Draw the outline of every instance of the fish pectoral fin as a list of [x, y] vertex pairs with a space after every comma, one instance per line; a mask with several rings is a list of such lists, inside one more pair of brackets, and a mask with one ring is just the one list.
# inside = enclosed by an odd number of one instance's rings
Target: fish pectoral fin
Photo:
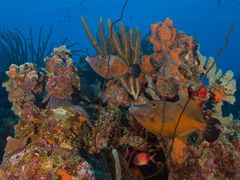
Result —
[[182, 139], [182, 141], [185, 137], [186, 138], [192, 133], [199, 130], [201, 131], [202, 130], [196, 127], [192, 127], [190, 128], [187, 130], [186, 130], [180, 134], [179, 132], [178, 137]]
[[186, 144], [187, 144], [187, 140], [189, 136], [189, 134], [175, 138], [175, 140], [181, 141]]

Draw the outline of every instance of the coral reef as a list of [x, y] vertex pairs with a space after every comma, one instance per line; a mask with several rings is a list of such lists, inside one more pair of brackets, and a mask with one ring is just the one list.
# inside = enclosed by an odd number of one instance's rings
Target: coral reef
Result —
[[[1, 123], [0, 132], [0, 161], [2, 161], [2, 158], [4, 153], [4, 149], [6, 145], [6, 141], [7, 137], [11, 135], [12, 136], [14, 135], [14, 131], [13, 126], [17, 123], [18, 119], [18, 117], [14, 115], [14, 114], [11, 110], [11, 105], [9, 101], [8, 100], [8, 95], [6, 91], [3, 87], [0, 87], [0, 98], [1, 96], [0, 105], [0, 125]], [[7, 80], [5, 73], [6, 72], [1, 69], [0, 70], [0, 82], [3, 82]]]
[[[159, 22], [151, 25], [151, 32], [148, 37], [145, 37], [145, 43], [142, 47], [147, 49], [141, 51], [149, 53], [143, 54], [139, 53], [138, 61], [137, 62], [140, 66], [142, 72], [138, 78], [141, 79], [140, 87], [140, 92], [133, 98], [130, 96], [126, 96], [126, 93], [133, 95], [126, 87], [123, 83], [119, 83], [124, 75], [106, 77], [108, 80], [105, 92], [105, 102], [107, 101], [107, 107], [111, 109], [113, 105], [123, 108], [133, 104], [145, 104], [150, 101], [154, 100], [159, 101], [165, 101], [176, 104], [181, 100], [185, 98], [189, 98], [193, 101], [198, 104], [199, 110], [190, 106], [192, 112], [198, 115], [202, 122], [210, 126], [215, 126], [214, 123], [219, 125], [218, 120], [221, 122], [220, 129], [224, 124], [224, 119], [221, 114], [222, 110], [222, 106], [224, 102], [234, 104], [234, 94], [236, 90], [236, 82], [233, 78], [233, 73], [229, 70], [223, 77], [220, 69], [217, 71], [216, 65], [211, 67], [214, 62], [213, 58], [206, 59], [200, 54], [198, 45], [196, 40], [182, 32], [177, 31], [171, 20], [168, 18], [163, 22]], [[204, 142], [196, 144], [185, 143], [175, 140], [171, 155], [172, 161], [167, 162], [171, 177], [180, 177], [178, 173], [178, 164], [183, 167], [187, 168], [186, 163], [193, 161], [185, 155], [185, 151], [189, 148], [195, 150], [191, 146], [202, 148], [210, 142]], [[118, 32], [113, 31], [112, 34], [113, 37], [109, 44], [105, 41], [103, 50], [98, 46], [97, 54], [100, 55], [107, 52], [108, 55], [117, 55], [124, 60], [124, 58], [119, 51], [123, 49], [128, 49], [126, 44], [124, 44], [122, 25], [120, 25]], [[171, 118], [171, 114], [174, 108], [170, 109], [170, 106], [164, 105], [159, 110], [159, 114], [163, 114], [163, 118], [168, 122]], [[214, 146], [217, 149], [219, 143], [226, 148], [229, 143], [226, 136], [223, 131], [216, 144], [210, 143], [210, 146]], [[234, 160], [234, 164], [238, 162], [237, 153], [239, 156], [239, 151], [233, 148], [229, 148], [228, 155], [236, 158], [225, 160], [224, 163]], [[205, 132], [198, 133], [199, 138], [204, 137], [210, 141], [220, 131], [213, 127], [214, 131], [210, 136]], [[146, 119], [146, 127], [141, 123], [149, 132], [155, 132], [152, 128], [157, 129]], [[141, 116], [146, 115], [151, 119], [153, 115], [153, 112], [146, 114], [147, 109], [143, 107]], [[215, 155], [213, 148], [207, 148], [206, 154], [210, 156], [210, 154]], [[91, 33], [84, 19], [82, 19], [86, 31], [88, 35]], [[110, 50], [106, 52], [108, 46], [114, 49], [118, 47], [118, 51], [116, 52]], [[92, 34], [90, 39], [93, 45], [98, 44], [96, 40], [93, 41], [94, 38]], [[198, 162], [207, 157], [202, 155], [197, 158]], [[110, 59], [111, 65], [109, 69], [119, 66], [113, 64]], [[192, 123], [183, 118], [181, 123]], [[226, 168], [222, 175], [226, 177], [228, 173]], [[166, 156], [169, 149], [163, 147]], [[165, 142], [158, 141], [158, 148], [162, 147], [160, 144]], [[109, 36], [111, 36], [111, 30], [108, 23]], [[215, 177], [221, 177], [216, 173], [212, 172]], [[94, 68], [95, 72], [99, 73], [100, 69]], [[99, 31], [101, 37], [102, 28], [101, 24]], [[240, 131], [237, 127], [232, 133]], [[109, 59], [105, 57], [103, 60], [106, 63]], [[235, 126], [233, 122], [227, 127]], [[234, 176], [238, 177], [236, 168]], [[129, 68], [133, 64], [126, 63]], [[137, 136], [145, 137], [136, 132]], [[130, 124], [135, 128], [137, 124]], [[148, 138], [144, 146], [149, 143]], [[124, 36], [131, 37], [130, 33]], [[122, 99], [127, 103], [123, 105]], [[184, 172], [187, 177], [191, 175]], [[167, 145], [171, 142], [168, 138]], [[222, 137], [226, 137], [223, 143]], [[221, 158], [220, 154], [215, 158]], [[135, 52], [133, 47], [130, 51]], [[201, 114], [195, 113], [200, 111], [201, 109]], [[102, 24], [102, 18], [99, 23]], [[184, 108], [184, 104], [182, 104], [182, 109]], [[127, 76], [131, 76], [130, 72]], [[191, 134], [187, 135], [191, 138]], [[204, 178], [208, 177], [205, 174]], [[116, 42], [118, 46], [114, 45]], [[91, 64], [92, 62], [87, 60]], [[226, 165], [223, 167], [229, 167]]]
[[223, 117], [223, 103], [235, 103], [234, 94], [236, 90], [236, 82], [231, 71], [222, 74], [214, 64], [214, 58], [207, 59], [200, 54], [199, 47], [195, 39], [177, 30], [172, 21], [168, 17], [165, 21], [152, 24], [150, 33], [140, 42], [140, 32], [137, 28], [135, 33], [122, 24], [116, 29], [110, 20], [107, 25], [108, 32], [105, 36], [102, 18], [99, 22], [99, 38], [95, 38], [89, 28], [85, 19], [81, 18], [82, 22], [90, 41], [97, 52], [95, 57], [86, 56], [86, 61], [99, 76], [106, 81], [95, 81], [90, 85], [87, 81], [89, 77], [85, 75], [79, 76], [78, 70], [71, 59], [71, 51], [67, 50], [65, 46], [55, 48], [50, 57], [45, 58], [46, 68], [39, 70], [34, 64], [28, 63], [19, 66], [12, 64], [7, 72], [8, 78], [4, 85], [9, 94], [8, 98], [12, 105], [12, 109], [19, 118], [19, 122], [15, 127], [15, 137], [8, 137], [3, 161], [0, 167], [0, 179], [127, 179], [165, 179], [169, 178], [176, 179], [240, 179], [239, 168], [240, 156], [239, 141], [240, 123], [230, 117]]
[[[28, 63], [19, 66], [15, 65], [11, 65], [7, 74], [9, 79], [4, 85], [9, 93], [9, 100], [13, 105], [13, 110], [20, 118], [19, 124], [15, 126], [15, 138], [8, 138], [3, 161], [1, 168], [1, 179], [39, 179], [43, 178], [48, 179], [57, 179], [60, 175], [63, 179], [67, 176], [74, 178], [83, 178], [92, 179], [94, 175], [91, 165], [81, 157], [76, 155], [81, 145], [77, 139], [80, 135], [82, 124], [88, 122], [88, 116], [84, 109], [79, 105], [72, 104], [71, 97], [74, 88], [80, 89], [79, 79], [77, 76], [70, 57], [70, 52], [66, 50], [65, 45], [55, 49], [50, 58], [46, 58], [46, 73], [38, 72], [33, 64]], [[42, 102], [37, 96], [40, 96], [45, 93], [45, 98]]]

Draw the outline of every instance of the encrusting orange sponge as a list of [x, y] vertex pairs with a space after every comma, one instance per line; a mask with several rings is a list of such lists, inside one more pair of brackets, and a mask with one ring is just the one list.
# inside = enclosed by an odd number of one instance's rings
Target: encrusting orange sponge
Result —
[[72, 176], [68, 174], [65, 170], [61, 169], [60, 168], [57, 172], [57, 175], [61, 176], [61, 180], [72, 180]]

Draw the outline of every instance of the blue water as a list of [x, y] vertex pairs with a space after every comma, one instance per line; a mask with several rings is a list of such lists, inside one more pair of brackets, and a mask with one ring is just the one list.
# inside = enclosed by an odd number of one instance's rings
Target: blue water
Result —
[[[240, 0], [170, 0], [166, 1], [160, 0], [129, 0], [122, 20], [128, 27], [139, 27], [143, 36], [150, 30], [150, 25], [155, 22], [164, 20], [166, 17], [170, 17], [174, 22], [175, 26], [186, 33], [195, 37], [198, 41], [200, 45], [201, 54], [208, 56], [216, 56], [218, 50], [225, 44], [225, 37], [230, 27], [231, 23], [234, 23], [235, 28], [229, 39], [229, 46], [221, 55], [218, 62], [218, 66], [225, 71], [231, 69], [237, 74], [239, 73], [240, 65], [239, 50], [240, 52]], [[97, 32], [98, 19], [101, 15], [106, 21], [109, 18], [113, 20], [119, 18], [122, 4], [124, 3], [124, 0], [4, 0], [0, 0], [0, 28], [18, 28], [27, 34], [31, 25], [36, 32], [42, 24], [46, 28], [53, 24], [55, 39], [67, 37], [71, 40], [81, 43], [81, 49], [89, 48], [91, 53], [94, 53], [80, 22], [80, 16], [84, 16], [88, 22], [90, 27], [93, 31]]]

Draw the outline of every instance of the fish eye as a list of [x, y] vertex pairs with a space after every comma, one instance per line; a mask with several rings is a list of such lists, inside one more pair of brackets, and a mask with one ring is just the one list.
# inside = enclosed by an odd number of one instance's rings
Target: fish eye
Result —
[[98, 55], [99, 59], [103, 60], [104, 59], [104, 55], [99, 55], [99, 57]]
[[152, 107], [155, 108], [157, 107], [157, 104], [156, 103], [152, 103]]

